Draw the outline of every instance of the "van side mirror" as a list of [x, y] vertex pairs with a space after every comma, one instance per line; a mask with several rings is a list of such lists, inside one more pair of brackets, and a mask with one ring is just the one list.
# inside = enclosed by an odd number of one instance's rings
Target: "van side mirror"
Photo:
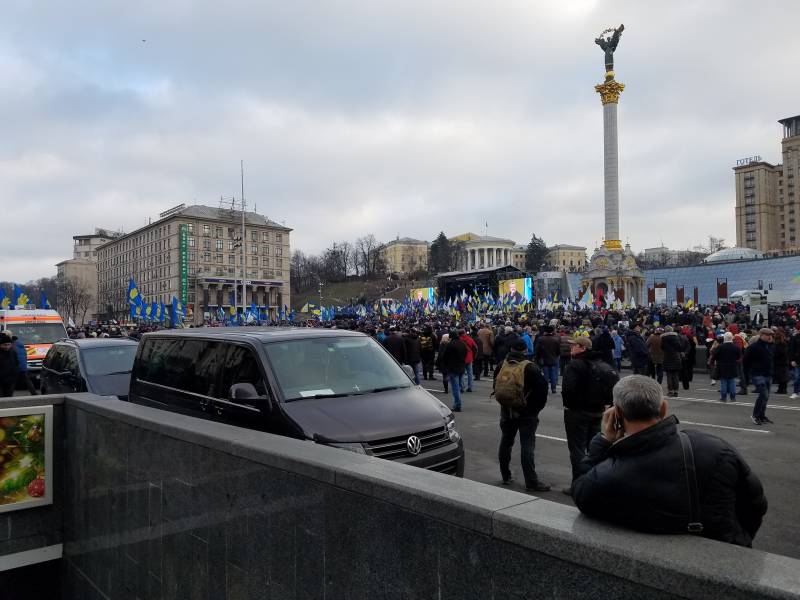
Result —
[[413, 368], [409, 365], [403, 365], [402, 368], [405, 373], [412, 382], [416, 381], [415, 380], [415, 374]]
[[237, 383], [232, 385], [229, 391], [229, 398], [233, 400], [241, 400], [241, 401], [258, 399], [260, 397], [255, 387], [252, 383]]

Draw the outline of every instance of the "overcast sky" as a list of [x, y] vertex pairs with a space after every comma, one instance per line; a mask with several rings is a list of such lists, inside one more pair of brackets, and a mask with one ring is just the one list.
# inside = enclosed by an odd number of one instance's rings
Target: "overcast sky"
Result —
[[293, 228], [292, 248], [315, 253], [331, 243], [373, 233], [382, 241], [400, 235], [430, 240], [442, 229], [449, 235], [471, 231], [510, 238], [525, 244], [533, 231], [548, 242], [594, 246], [603, 236], [602, 105], [592, 86], [603, 81], [603, 53], [592, 41], [605, 27], [626, 25], [615, 59], [616, 78], [627, 85], [619, 106], [621, 234], [637, 251], [660, 243], [684, 249], [713, 234], [735, 242], [733, 167], [737, 158], [758, 154], [770, 162], [780, 162], [780, 118], [800, 114], [799, 37], [800, 1], [763, 2], [718, 0], [658, 2], [573, 0], [484, 2], [429, 0], [342, 2], [139, 1], [53, 2], [22, 0], [5, 3], [0, 32], [0, 92], [1, 280], [25, 281], [55, 273], [54, 263], [71, 256], [73, 235], [91, 232], [95, 226], [131, 231], [177, 203], [218, 205], [220, 195], [239, 195], [239, 159], [245, 160], [245, 195], [258, 211]]

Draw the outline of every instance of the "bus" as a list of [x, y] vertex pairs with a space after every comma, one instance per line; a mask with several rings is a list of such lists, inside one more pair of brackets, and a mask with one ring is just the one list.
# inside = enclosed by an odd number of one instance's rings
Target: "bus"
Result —
[[26, 349], [28, 368], [32, 379], [37, 380], [41, 370], [43, 359], [54, 342], [67, 337], [67, 333], [61, 317], [56, 310], [42, 309], [24, 309], [10, 310], [2, 309], [0, 313], [0, 331], [8, 331], [19, 339]]

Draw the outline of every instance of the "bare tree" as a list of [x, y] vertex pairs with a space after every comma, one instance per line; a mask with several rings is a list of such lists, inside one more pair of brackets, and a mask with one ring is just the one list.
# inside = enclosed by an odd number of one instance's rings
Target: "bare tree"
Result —
[[385, 270], [385, 266], [381, 267], [383, 262], [380, 257], [380, 245], [373, 234], [368, 235], [360, 238], [356, 241], [356, 248], [358, 252], [362, 273], [365, 279], [372, 279], [376, 276], [382, 274]]
[[92, 301], [92, 296], [85, 290], [85, 286], [78, 280], [74, 278], [66, 278], [61, 283], [59, 287], [59, 298], [58, 307], [59, 311], [67, 320], [71, 318], [75, 324], [84, 324], [87, 313], [91, 307]]

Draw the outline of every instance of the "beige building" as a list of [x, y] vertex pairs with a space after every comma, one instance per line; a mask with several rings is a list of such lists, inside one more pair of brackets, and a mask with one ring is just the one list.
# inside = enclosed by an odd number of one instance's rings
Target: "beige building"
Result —
[[450, 238], [450, 242], [458, 244], [460, 248], [458, 259], [459, 270], [466, 271], [502, 267], [512, 265], [516, 245], [513, 240], [488, 236], [482, 236], [472, 233], [466, 233]]
[[800, 115], [778, 121], [783, 127], [782, 152], [782, 164], [774, 165], [764, 161], [758, 156], [738, 160], [734, 168], [736, 196], [736, 234], [737, 246], [773, 253], [794, 253], [800, 250], [797, 222], [798, 197], [796, 183], [800, 177]]
[[420, 271], [426, 271], [428, 267], [428, 256], [429, 246], [428, 242], [405, 237], [399, 238], [383, 245], [380, 250], [380, 255], [386, 267], [387, 272], [398, 274], [410, 274]]
[[516, 245], [512, 251], [512, 265], [520, 270], [525, 271], [526, 255], [526, 246]]
[[[234, 302], [240, 312], [253, 302], [272, 317], [277, 317], [281, 307], [290, 305], [289, 269], [290, 265], [290, 229], [253, 212], [246, 212], [243, 227], [241, 211], [197, 205], [187, 207], [182, 205], [161, 214], [159, 219], [141, 228], [98, 247], [98, 290], [101, 312], [109, 318], [127, 320], [129, 313], [127, 294], [130, 277], [134, 278], [141, 295], [148, 302], [161, 302], [170, 306], [173, 296], [184, 303], [196, 324], [202, 324], [204, 317], [214, 317], [220, 308], [227, 313]], [[242, 299], [242, 278], [244, 274], [246, 298]]]
[[121, 232], [114, 232], [104, 229], [96, 228], [94, 234], [81, 235], [73, 236], [74, 244], [73, 255], [73, 259], [91, 260], [96, 261], [96, 251], [98, 247], [121, 236]]
[[76, 324], [80, 325], [94, 317], [98, 312], [98, 297], [97, 288], [98, 282], [96, 261], [88, 258], [74, 258], [57, 263], [57, 283], [58, 295], [54, 304], [61, 314], [66, 324], [70, 317]]
[[586, 247], [562, 244], [549, 247], [546, 259], [546, 263], [550, 269], [555, 271], [570, 272], [576, 272], [586, 268]]

